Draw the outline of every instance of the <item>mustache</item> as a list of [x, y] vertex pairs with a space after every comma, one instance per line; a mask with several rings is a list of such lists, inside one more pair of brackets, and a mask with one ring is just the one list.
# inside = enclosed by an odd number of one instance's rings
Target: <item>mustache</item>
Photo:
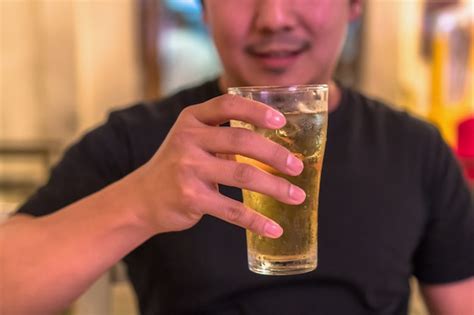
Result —
[[245, 47], [245, 51], [252, 54], [264, 53], [273, 50], [280, 50], [299, 51], [304, 50], [310, 48], [311, 44], [308, 40], [303, 39], [294, 35], [288, 34], [275, 34], [273, 35], [267, 35], [249, 43]]

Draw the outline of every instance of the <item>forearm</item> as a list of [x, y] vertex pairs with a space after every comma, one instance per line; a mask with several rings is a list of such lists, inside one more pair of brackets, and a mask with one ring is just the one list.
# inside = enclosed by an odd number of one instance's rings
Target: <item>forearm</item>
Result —
[[474, 314], [474, 302], [473, 298], [474, 294], [474, 276], [467, 279], [451, 283], [436, 285], [421, 285], [421, 290], [431, 314], [436, 315], [467, 315]]
[[0, 314], [46, 314], [56, 312], [66, 307], [85, 290], [104, 272], [124, 256], [151, 236], [151, 232], [143, 227], [135, 217], [131, 208], [137, 204], [131, 191], [119, 182], [99, 192], [69, 206], [51, 215], [39, 218], [17, 217], [0, 227], [0, 296]]
[[[217, 183], [256, 191], [289, 204], [301, 204], [305, 197], [304, 191], [287, 180], [267, 173], [253, 166], [216, 158], [215, 153], [244, 155], [262, 162], [289, 176], [296, 176], [302, 172], [304, 164], [287, 149], [254, 133], [238, 128], [226, 128], [214, 127], [232, 119], [246, 121], [260, 128], [280, 129], [285, 123], [285, 117], [277, 111], [261, 103], [227, 95], [184, 109], [154, 156], [141, 167], [122, 180], [95, 194], [43, 218], [35, 219], [23, 218], [12, 221], [0, 228], [0, 249], [4, 249], [0, 256], [0, 313], [11, 314], [35, 314], [52, 313], [65, 307], [77, 297], [101, 274], [125, 255], [154, 234], [188, 229], [197, 224], [204, 214], [208, 214], [271, 238], [279, 237], [284, 232], [276, 222], [219, 193]], [[239, 139], [239, 150], [230, 139]]]

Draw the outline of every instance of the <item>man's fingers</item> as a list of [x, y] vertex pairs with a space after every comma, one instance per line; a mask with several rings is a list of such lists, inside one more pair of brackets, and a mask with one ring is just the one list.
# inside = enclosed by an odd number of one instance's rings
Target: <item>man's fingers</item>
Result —
[[199, 121], [208, 125], [218, 125], [227, 122], [232, 119], [244, 121], [263, 128], [275, 129], [283, 127], [286, 122], [285, 117], [278, 111], [265, 104], [255, 101], [236, 96], [226, 94], [212, 99], [201, 104], [188, 107], [184, 110], [190, 113]]
[[249, 164], [219, 159], [215, 157], [209, 157], [214, 161], [202, 165], [200, 171], [207, 181], [246, 189], [267, 195], [287, 204], [301, 204], [306, 197], [305, 192], [300, 188], [292, 184], [285, 179], [271, 174]]
[[260, 235], [272, 238], [278, 238], [283, 234], [283, 230], [279, 224], [272, 220], [260, 214], [254, 210], [246, 207], [243, 203], [236, 201], [217, 193], [208, 195], [207, 201], [202, 202], [206, 213], [221, 219], [232, 224], [234, 224], [249, 230]]
[[299, 175], [303, 169], [303, 162], [287, 149], [280, 145], [252, 131], [241, 128], [231, 128], [209, 127], [202, 130], [202, 137], [200, 137], [200, 146], [206, 151], [212, 153], [236, 154], [241, 155], [240, 159], [246, 159], [248, 157], [264, 163], [252, 162], [268, 169], [273, 168], [283, 173], [290, 175]]

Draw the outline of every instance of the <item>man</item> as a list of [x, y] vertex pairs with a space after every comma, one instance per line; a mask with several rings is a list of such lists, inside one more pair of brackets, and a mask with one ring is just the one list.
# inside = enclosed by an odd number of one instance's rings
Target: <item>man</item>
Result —
[[[112, 114], [106, 124], [91, 132], [69, 150], [52, 173], [50, 181], [31, 198], [1, 230], [3, 240], [2, 269], [2, 311], [6, 314], [42, 314], [53, 313], [67, 306], [109, 267], [124, 257], [143, 314], [405, 314], [407, 309], [410, 275], [415, 274], [423, 284], [423, 292], [433, 314], [472, 314], [474, 285], [473, 216], [472, 201], [451, 153], [433, 127], [334, 84], [331, 78], [349, 21], [359, 16], [360, 0], [209, 0], [205, 3], [205, 15], [225, 70], [219, 79], [182, 92], [158, 103], [142, 104]], [[282, 179], [222, 157], [227, 154], [241, 154], [260, 160], [288, 175], [298, 175], [303, 164], [285, 149], [250, 132], [219, 126], [231, 119], [244, 120], [262, 127], [276, 129], [286, 124], [283, 116], [263, 104], [221, 94], [230, 86], [253, 85], [282, 85], [330, 82], [330, 115], [327, 147], [320, 195], [319, 266], [316, 271], [299, 276], [272, 277], [253, 274], [246, 269], [244, 232], [237, 225], [269, 237], [278, 237], [284, 232], [278, 224], [244, 207], [240, 201], [240, 188], [255, 190], [290, 204], [301, 203], [305, 197], [301, 189]]]

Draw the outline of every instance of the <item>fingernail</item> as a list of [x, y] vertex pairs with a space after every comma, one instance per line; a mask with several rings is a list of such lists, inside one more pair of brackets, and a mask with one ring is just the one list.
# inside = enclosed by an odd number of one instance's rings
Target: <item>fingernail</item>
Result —
[[306, 197], [306, 195], [304, 191], [300, 188], [296, 186], [292, 185], [290, 185], [289, 191], [289, 195], [294, 201], [299, 202], [303, 202]]
[[297, 174], [300, 174], [304, 167], [303, 162], [292, 154], [289, 154], [287, 158], [286, 164], [288, 168], [288, 169]]
[[266, 114], [266, 116], [267, 122], [273, 126], [277, 127], [281, 127], [284, 125], [285, 121], [285, 117], [281, 113], [270, 110], [268, 110]]
[[277, 224], [273, 222], [269, 222], [265, 224], [265, 228], [264, 229], [265, 235], [273, 238], [277, 238], [281, 236], [283, 233], [283, 229]]

